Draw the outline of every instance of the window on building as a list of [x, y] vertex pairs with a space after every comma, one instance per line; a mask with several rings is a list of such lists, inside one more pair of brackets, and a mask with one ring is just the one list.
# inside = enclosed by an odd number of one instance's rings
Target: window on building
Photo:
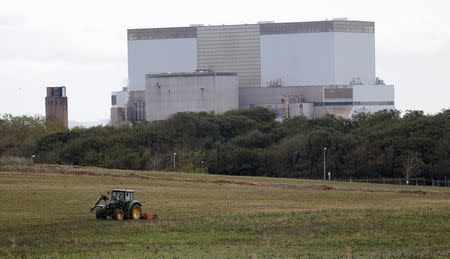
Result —
[[135, 109], [135, 117], [136, 121], [144, 121], [145, 119], [145, 102], [143, 101], [139, 101], [134, 104]]
[[112, 105], [116, 105], [117, 103], [117, 96], [116, 95], [112, 95], [111, 98], [111, 103]]

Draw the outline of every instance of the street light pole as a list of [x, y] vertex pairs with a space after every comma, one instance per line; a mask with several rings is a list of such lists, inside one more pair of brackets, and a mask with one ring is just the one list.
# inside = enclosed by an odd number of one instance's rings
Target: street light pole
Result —
[[323, 180], [326, 180], [326, 147], [324, 147], [323, 150]]
[[173, 156], [173, 168], [175, 171], [176, 167], [176, 153], [174, 153]]

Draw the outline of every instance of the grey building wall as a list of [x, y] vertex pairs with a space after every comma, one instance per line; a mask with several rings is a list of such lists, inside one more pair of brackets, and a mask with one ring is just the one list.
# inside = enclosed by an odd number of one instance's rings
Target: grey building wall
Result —
[[145, 121], [146, 119], [146, 112], [145, 91], [130, 91], [128, 94], [128, 99], [126, 112], [127, 114], [127, 119], [132, 122], [139, 121]]
[[126, 117], [126, 109], [122, 107], [112, 107], [111, 110], [111, 120], [110, 122], [111, 126], [118, 127], [124, 125], [125, 125], [128, 123]]
[[324, 93], [324, 107], [327, 113], [337, 116], [345, 118], [349, 118], [353, 108], [353, 86], [328, 86], [323, 89]]
[[370, 33], [374, 33], [375, 29], [374, 22], [360, 21], [338, 20], [333, 20], [329, 21], [322, 21], [300, 22], [276, 23], [268, 23], [260, 24], [261, 35], [286, 34], [311, 33], [332, 32]]
[[230, 26], [203, 26], [197, 28], [197, 63], [199, 69], [211, 69], [220, 72], [237, 72], [239, 77], [239, 87], [261, 87], [260, 37], [259, 25], [232, 25]]
[[148, 121], [159, 120], [163, 120], [178, 112], [185, 112], [190, 111], [194, 112], [207, 111], [205, 112], [213, 111], [217, 113], [221, 113], [238, 108], [238, 82], [236, 73], [228, 73], [196, 72], [194, 73], [156, 74], [152, 74], [146, 75], [146, 117]]
[[127, 32], [127, 36], [128, 40], [156, 40], [165, 39], [188, 38], [196, 38], [197, 32], [197, 27], [171, 27], [169, 28], [157, 28], [135, 29], [129, 29]]

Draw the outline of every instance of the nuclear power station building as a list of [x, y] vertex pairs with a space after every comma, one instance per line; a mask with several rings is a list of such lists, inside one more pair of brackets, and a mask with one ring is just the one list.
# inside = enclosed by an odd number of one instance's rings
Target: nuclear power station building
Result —
[[131, 121], [166, 119], [173, 113], [184, 111], [209, 111], [222, 112], [232, 109], [242, 109], [259, 106], [266, 107], [276, 112], [279, 118], [302, 116], [313, 118], [323, 116], [328, 113], [347, 118], [360, 111], [371, 112], [387, 109], [394, 109], [394, 85], [385, 85], [382, 80], [376, 77], [375, 56], [375, 26], [373, 22], [334, 19], [328, 21], [283, 23], [263, 22], [256, 24], [211, 26], [195, 25], [187, 27], [136, 29], [128, 29], [128, 69], [129, 85], [121, 91], [112, 93], [111, 121], [114, 126]]

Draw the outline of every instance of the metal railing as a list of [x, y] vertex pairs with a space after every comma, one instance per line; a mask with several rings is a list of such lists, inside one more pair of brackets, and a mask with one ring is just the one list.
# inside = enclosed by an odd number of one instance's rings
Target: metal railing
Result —
[[445, 177], [443, 178], [428, 179], [424, 178], [412, 178], [408, 179], [402, 178], [378, 178], [360, 177], [354, 178], [356, 177], [352, 177], [344, 178], [341, 177], [337, 178], [331, 178], [331, 181], [352, 182], [366, 183], [387, 184], [401, 185], [422, 186], [445, 187], [450, 187], [450, 178]]

